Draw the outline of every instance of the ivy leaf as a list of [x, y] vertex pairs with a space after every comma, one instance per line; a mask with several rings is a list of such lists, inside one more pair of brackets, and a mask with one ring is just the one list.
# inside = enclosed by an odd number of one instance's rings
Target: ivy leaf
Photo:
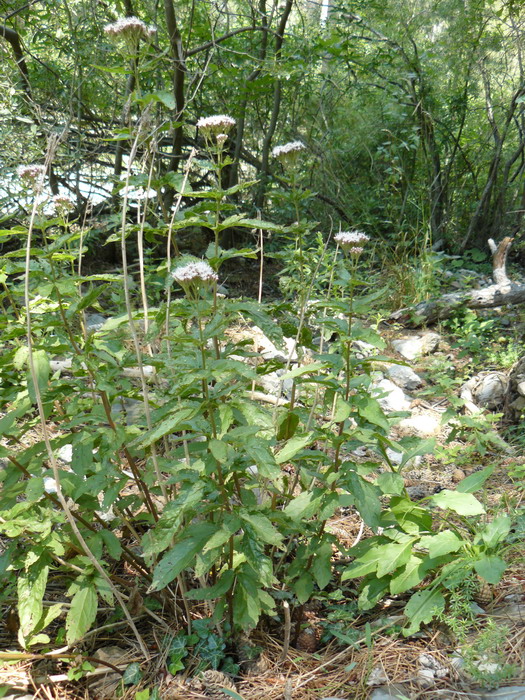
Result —
[[137, 685], [140, 681], [142, 679], [143, 675], [140, 668], [140, 664], [136, 662], [131, 662], [126, 668], [123, 674], [122, 679], [122, 683], [125, 685]]

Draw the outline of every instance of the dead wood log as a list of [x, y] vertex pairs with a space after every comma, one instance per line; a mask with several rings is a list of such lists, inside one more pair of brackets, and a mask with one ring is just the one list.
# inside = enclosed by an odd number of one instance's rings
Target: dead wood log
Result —
[[422, 302], [412, 307], [403, 308], [391, 314], [390, 319], [411, 327], [417, 327], [450, 317], [458, 309], [466, 307], [473, 309], [490, 308], [506, 305], [514, 305], [525, 303], [525, 284], [514, 283], [508, 277], [506, 271], [506, 261], [509, 249], [513, 239], [507, 236], [498, 245], [490, 238], [489, 244], [493, 257], [493, 274], [494, 284], [482, 289], [466, 291], [460, 291], [444, 295], [438, 298]]

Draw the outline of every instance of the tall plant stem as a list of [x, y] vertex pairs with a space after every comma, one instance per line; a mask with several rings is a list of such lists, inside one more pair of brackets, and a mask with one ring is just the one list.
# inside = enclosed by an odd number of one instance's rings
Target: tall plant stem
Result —
[[[112, 591], [121, 607], [142, 651], [145, 658], [149, 659], [149, 652], [142, 638], [126, 605], [124, 598], [109, 576], [89, 548], [79, 529], [75, 518], [70, 509], [62, 491], [58, 464], [51, 443], [40, 389], [33, 354], [32, 323], [30, 308], [30, 269], [32, 236], [38, 204], [36, 196], [32, 207], [28, 231], [25, 261], [24, 295], [26, 311], [26, 325], [28, 349], [28, 359], [30, 374], [32, 379], [44, 442], [56, 485], [58, 499], [68, 522], [84, 553], [100, 576], [104, 579]], [[48, 168], [59, 140], [57, 138], [54, 143], [50, 144], [46, 158], [46, 165]]]

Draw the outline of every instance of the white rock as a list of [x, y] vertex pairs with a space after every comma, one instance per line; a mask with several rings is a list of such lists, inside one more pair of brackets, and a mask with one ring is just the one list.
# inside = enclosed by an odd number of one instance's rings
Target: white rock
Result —
[[430, 354], [436, 351], [439, 346], [440, 336], [436, 333], [430, 332], [420, 336], [414, 336], [407, 338], [399, 339], [392, 341], [393, 348], [407, 360], [413, 360], [423, 355]]
[[400, 698], [407, 697], [406, 692], [401, 686], [397, 685], [398, 686], [388, 686], [380, 687], [375, 689], [370, 696], [369, 700], [399, 700]]
[[85, 313], [86, 325], [86, 330], [89, 334], [100, 330], [105, 323], [107, 319], [106, 317], [98, 313]]
[[380, 381], [371, 385], [372, 393], [377, 399], [382, 409], [387, 412], [395, 412], [408, 410], [410, 403], [402, 389], [386, 378]]
[[290, 356], [291, 361], [297, 361], [298, 357], [296, 350], [296, 339], [284, 337], [283, 340], [285, 346], [285, 350], [279, 350], [275, 345], [264, 333], [258, 326], [253, 326], [253, 340], [256, 352], [260, 353], [263, 359], [268, 360], [274, 359], [279, 361], [286, 362]]
[[281, 380], [281, 376], [284, 374], [284, 370], [277, 370], [267, 374], [257, 376], [257, 384], [261, 386], [268, 394], [276, 396], [280, 393], [284, 395], [288, 398], [290, 398], [293, 385], [293, 380], [291, 379]]
[[72, 452], [73, 448], [72, 444], [65, 444], [57, 451], [57, 455], [59, 459], [66, 463], [71, 463], [72, 459]]
[[51, 494], [56, 494], [57, 492], [57, 485], [55, 479], [51, 477], [47, 476], [45, 477], [44, 478], [44, 489], [46, 493]]
[[423, 355], [431, 354], [437, 350], [441, 341], [441, 337], [437, 333], [433, 332], [428, 332], [421, 337], [421, 346]]
[[373, 668], [370, 674], [366, 683], [369, 686], [379, 685], [383, 683], [388, 682], [388, 677], [383, 667], [378, 666]]
[[521, 381], [521, 382], [517, 384], [517, 390], [520, 395], [525, 397], [525, 381]]
[[468, 403], [473, 402], [475, 406], [490, 409], [503, 405], [508, 389], [509, 381], [505, 373], [495, 371], [493, 372], [483, 372], [469, 379], [460, 389], [460, 397]]
[[413, 360], [421, 355], [420, 337], [416, 336], [411, 338], [399, 339], [392, 341], [392, 346], [395, 350], [397, 352], [407, 360]]
[[440, 421], [432, 416], [423, 414], [421, 415], [415, 415], [401, 420], [397, 427], [401, 434], [406, 436], [429, 437], [438, 433], [440, 428]]
[[[386, 448], [386, 453], [392, 464], [396, 465], [400, 465], [402, 461], [404, 456], [402, 452], [398, 452], [390, 448]], [[417, 468], [421, 464], [422, 460], [422, 456], [418, 455], [408, 461], [405, 466], [411, 468]]]
[[365, 359], [372, 356], [376, 354], [377, 350], [376, 347], [364, 341], [359, 340], [355, 340], [352, 344], [352, 348], [355, 352], [355, 356], [359, 359]]
[[411, 391], [419, 388], [423, 385], [423, 381], [421, 377], [409, 367], [398, 365], [392, 365], [387, 370], [388, 378], [402, 388]]
[[513, 686], [501, 687], [495, 690], [483, 693], [482, 698], [484, 700], [523, 700], [525, 697], [525, 686], [521, 685], [522, 686]]
[[435, 675], [433, 670], [429, 668], [419, 668], [417, 674], [417, 681], [420, 686], [424, 688], [432, 687], [435, 683]]

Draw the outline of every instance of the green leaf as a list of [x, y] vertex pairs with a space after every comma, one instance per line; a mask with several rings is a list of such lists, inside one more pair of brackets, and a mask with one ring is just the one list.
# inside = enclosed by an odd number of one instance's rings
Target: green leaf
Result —
[[360, 416], [369, 422], [382, 428], [386, 431], [389, 431], [390, 427], [387, 419], [378, 401], [372, 397], [364, 396], [357, 403], [357, 409]]
[[223, 464], [228, 461], [228, 444], [220, 440], [214, 439], [208, 440], [208, 446], [212, 454], [219, 463]]
[[401, 571], [391, 577], [390, 584], [390, 593], [393, 595], [400, 594], [418, 585], [425, 577], [427, 568], [423, 560], [419, 557], [411, 555], [409, 559]]
[[297, 435], [290, 439], [286, 444], [275, 456], [277, 464], [282, 464], [290, 460], [300, 451], [310, 443], [311, 443], [314, 437], [314, 433], [311, 432], [304, 435]]
[[241, 695], [231, 689], [223, 688], [222, 687], [221, 692], [224, 694], [231, 697], [235, 700], [244, 700], [244, 699]]
[[316, 548], [311, 567], [311, 570], [317, 585], [321, 590], [325, 588], [331, 580], [332, 574], [331, 560], [332, 556], [332, 545], [328, 542], [324, 542], [321, 546]]
[[241, 518], [251, 526], [261, 541], [273, 545], [280, 546], [282, 542], [283, 537], [273, 525], [268, 518], [261, 514], [255, 513], [249, 513], [241, 511], [239, 514]]
[[407, 563], [410, 557], [413, 543], [411, 538], [408, 542], [400, 543], [394, 543], [382, 546], [380, 549], [381, 557], [377, 569], [377, 576], [380, 578], [401, 566]]
[[409, 626], [403, 630], [403, 636], [409, 636], [418, 631], [422, 623], [428, 623], [440, 612], [444, 609], [445, 604], [445, 600], [442, 594], [437, 590], [426, 589], [413, 594], [405, 607], [404, 611], [410, 622]]
[[496, 518], [485, 527], [481, 533], [482, 538], [486, 546], [490, 548], [494, 547], [506, 538], [510, 531], [512, 523], [511, 519], [507, 515], [503, 515]]
[[109, 556], [118, 561], [122, 552], [122, 549], [119, 538], [111, 531], [106, 529], [102, 529], [99, 533], [106, 546]]
[[[50, 365], [47, 353], [43, 350], [35, 350], [32, 354], [35, 377], [40, 395], [44, 394], [47, 388], [50, 374]], [[34, 404], [36, 401], [36, 392], [32, 374], [28, 372], [28, 391], [30, 399]]]
[[218, 529], [217, 525], [210, 523], [202, 523], [188, 528], [187, 532], [191, 534], [174, 545], [164, 556], [154, 569], [152, 582], [148, 592], [160, 590], [167, 585], [180, 574], [182, 570], [189, 566], [193, 561], [195, 556], [200, 553], [206, 543]]
[[316, 513], [320, 506], [320, 497], [314, 497], [314, 494], [306, 491], [304, 491], [295, 498], [291, 500], [289, 504], [285, 507], [284, 512], [290, 519], [297, 523], [303, 520], [307, 520]]
[[485, 556], [474, 563], [474, 568], [481, 577], [490, 584], [497, 584], [500, 580], [507, 566], [505, 561], [502, 558], [495, 556]]
[[351, 470], [344, 480], [345, 486], [354, 499], [355, 505], [366, 524], [371, 527], [376, 527], [380, 525], [381, 505], [381, 493], [378, 487], [364, 479], [353, 470]]
[[388, 472], [381, 473], [376, 480], [379, 487], [383, 494], [395, 494], [399, 495], [403, 492], [405, 485], [404, 479], [400, 474]]
[[365, 582], [358, 599], [358, 606], [360, 610], [371, 610], [383, 596], [388, 592], [389, 582], [389, 577], [384, 577], [380, 579], [374, 577], [373, 579]]
[[295, 378], [304, 374], [309, 373], [317, 372], [327, 366], [325, 362], [313, 362], [313, 363], [305, 365], [300, 366], [282, 375], [279, 379], [282, 381]]
[[207, 588], [203, 588], [189, 591], [185, 593], [185, 597], [191, 600], [211, 600], [225, 595], [232, 587], [235, 577], [235, 571], [228, 569], [219, 579], [214, 585]]
[[458, 551], [463, 545], [463, 539], [451, 530], [445, 530], [435, 535], [423, 536], [420, 541], [420, 545], [425, 548], [428, 548], [430, 557], [435, 558], [449, 553]]
[[89, 584], [85, 584], [76, 592], [72, 599], [70, 608], [67, 614], [66, 621], [66, 639], [69, 646], [80, 640], [89, 630], [96, 619], [98, 604], [97, 592], [95, 586]]
[[491, 476], [494, 470], [494, 466], [490, 466], [480, 471], [475, 472], [459, 482], [456, 487], [456, 490], [461, 493], [472, 493], [480, 489], [488, 478]]
[[310, 598], [313, 592], [314, 588], [314, 581], [312, 575], [308, 572], [304, 572], [293, 584], [293, 589], [297, 598], [299, 603], [302, 604], [306, 603]]
[[135, 685], [139, 683], [142, 679], [143, 675], [140, 668], [140, 664], [137, 662], [131, 662], [126, 668], [123, 674], [122, 679], [122, 683], [125, 685]]
[[431, 500], [439, 507], [443, 509], [449, 509], [460, 515], [467, 516], [480, 515], [486, 512], [483, 506], [472, 494], [452, 491], [446, 489], [432, 496]]
[[136, 441], [140, 447], [148, 447], [165, 435], [176, 431], [182, 427], [185, 423], [196, 415], [198, 411], [198, 407], [185, 407], [177, 411], [151, 430], [142, 435]]
[[18, 612], [20, 623], [20, 632], [24, 639], [28, 639], [36, 627], [42, 615], [43, 609], [42, 601], [44, 596], [49, 572], [49, 567], [42, 556], [28, 571], [23, 571], [18, 573], [17, 582], [18, 604]]

